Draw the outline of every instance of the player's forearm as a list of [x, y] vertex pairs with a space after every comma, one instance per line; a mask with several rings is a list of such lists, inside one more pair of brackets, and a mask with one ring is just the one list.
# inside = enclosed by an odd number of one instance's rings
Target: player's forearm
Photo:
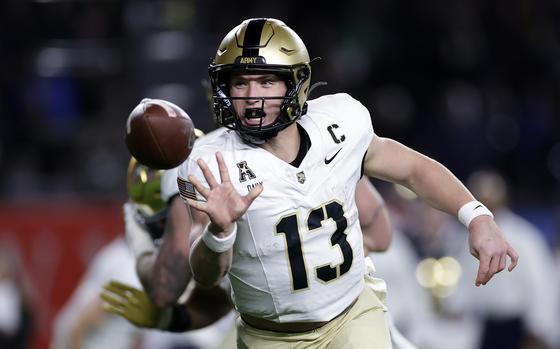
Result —
[[136, 271], [143, 288], [148, 293], [152, 287], [152, 280], [153, 270], [157, 256], [157, 252], [146, 252], [137, 257], [136, 264]]
[[191, 277], [190, 267], [188, 263], [189, 250], [189, 236], [194, 230], [189, 210], [186, 207], [180, 198], [177, 196], [170, 201], [169, 210], [169, 216], [167, 222], [166, 230], [161, 247], [152, 268], [149, 280], [149, 286], [146, 290], [151, 300], [159, 307], [166, 307], [175, 304], [184, 291]]
[[216, 286], [229, 270], [232, 262], [232, 250], [230, 249], [221, 253], [213, 252], [202, 240], [202, 236], [194, 242], [191, 253], [190, 262], [194, 279], [202, 286], [208, 288]]
[[462, 205], [474, 199], [472, 195], [466, 188], [449, 170], [439, 163], [426, 157], [422, 157], [418, 162], [411, 174], [403, 184], [413, 191], [420, 197], [425, 200], [433, 207], [448, 213], [453, 216], [457, 216], [458, 211]]
[[191, 276], [188, 258], [189, 251], [188, 236], [179, 236], [172, 234], [166, 234], [154, 264], [151, 277], [149, 279], [149, 285], [146, 290], [150, 298], [155, 305], [159, 307], [166, 307], [175, 304], [184, 291]]

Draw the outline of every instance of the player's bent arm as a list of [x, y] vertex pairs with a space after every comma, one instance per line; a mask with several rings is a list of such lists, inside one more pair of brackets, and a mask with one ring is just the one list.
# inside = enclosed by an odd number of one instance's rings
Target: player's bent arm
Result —
[[[407, 147], [393, 140], [379, 137], [374, 137], [368, 148], [364, 164], [364, 171], [366, 175], [376, 177], [403, 185], [414, 191], [417, 195], [433, 207], [455, 216], [465, 204], [474, 201], [474, 197], [458, 179], [446, 168], [438, 162]], [[505, 239], [490, 214], [472, 214], [468, 224], [470, 253], [480, 261], [476, 285], [486, 284], [494, 274], [504, 269], [506, 265], [507, 255], [512, 259], [509, 268], [510, 272], [517, 264], [518, 255]]]
[[460, 181], [446, 168], [436, 161], [420, 153], [413, 150], [394, 140], [375, 136], [368, 148], [364, 164], [364, 171], [366, 175], [386, 180], [400, 184], [412, 190], [420, 197], [425, 200], [433, 207], [455, 216], [462, 205], [475, 199], [472, 195]]
[[237, 230], [237, 221], [245, 214], [252, 203], [263, 191], [262, 185], [257, 185], [246, 195], [241, 195], [237, 192], [229, 178], [229, 173], [222, 154], [218, 151], [215, 155], [220, 177], [220, 182], [218, 182], [209, 167], [203, 159], [198, 159], [197, 164], [202, 172], [208, 186], [203, 185], [195, 176], [189, 175], [188, 179], [194, 187], [206, 200], [196, 200], [192, 198], [187, 198], [187, 202], [192, 209], [206, 214], [210, 222], [205, 228], [201, 236], [193, 245], [191, 256], [191, 266], [194, 278], [203, 287], [215, 287], [232, 265], [232, 249], [235, 242]]
[[371, 252], [381, 252], [386, 251], [390, 244], [392, 237], [392, 231], [388, 213], [385, 207], [384, 201], [379, 193], [371, 183], [367, 177], [363, 177], [357, 184], [355, 197], [356, 203], [358, 209], [360, 225], [362, 230], [364, 245], [364, 252], [367, 256]]
[[[189, 235], [194, 226], [190, 212], [185, 206], [179, 196], [175, 196], [170, 203], [166, 231], [163, 237], [163, 241], [153, 265], [148, 281], [144, 286], [150, 298], [155, 305], [162, 308], [175, 304], [185, 289], [187, 284], [191, 277], [189, 262]], [[149, 269], [149, 265], [145, 269]]]
[[146, 291], [153, 289], [152, 284], [153, 267], [154, 267], [157, 256], [157, 252], [153, 251], [149, 251], [143, 253], [136, 258], [136, 271], [140, 281], [143, 287]]

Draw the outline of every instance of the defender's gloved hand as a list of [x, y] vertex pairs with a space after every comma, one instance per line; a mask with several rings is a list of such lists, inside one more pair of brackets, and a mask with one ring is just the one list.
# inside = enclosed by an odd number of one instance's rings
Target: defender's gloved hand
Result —
[[171, 318], [172, 309], [168, 308], [164, 309], [156, 307], [149, 299], [146, 293], [143, 291], [123, 283], [113, 280], [104, 285], [99, 297], [104, 301], [103, 306], [106, 311], [121, 316], [131, 323], [138, 327], [151, 328], [166, 329], [169, 325]]

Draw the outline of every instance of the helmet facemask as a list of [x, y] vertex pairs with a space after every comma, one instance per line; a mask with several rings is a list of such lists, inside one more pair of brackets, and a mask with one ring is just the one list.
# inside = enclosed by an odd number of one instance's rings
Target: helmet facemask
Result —
[[144, 227], [149, 233], [152, 239], [156, 245], [160, 244], [164, 234], [166, 225], [168, 212], [168, 208], [166, 207], [154, 213], [149, 209], [144, 205], [136, 204], [136, 213], [134, 217], [137, 223]]
[[[272, 19], [252, 19], [244, 22], [229, 33], [222, 42], [215, 58], [209, 68], [209, 72], [212, 89], [212, 103], [217, 123], [230, 129], [236, 130], [244, 141], [254, 144], [261, 144], [274, 137], [282, 130], [290, 125], [307, 112], [307, 106], [306, 102], [309, 89], [311, 73], [308, 53], [300, 38], [293, 31], [280, 21]], [[286, 83], [287, 91], [285, 96], [261, 97], [257, 96], [243, 97], [230, 97], [230, 78], [233, 74], [273, 74], [279, 77]], [[234, 107], [233, 100], [261, 100], [260, 108], [252, 108], [243, 116], [251, 119], [260, 118], [261, 122], [252, 126], [244, 125]], [[282, 99], [278, 117], [271, 123], [263, 125], [265, 101]]]
[[[213, 83], [213, 108], [219, 124], [230, 129], [236, 130], [245, 141], [254, 144], [261, 144], [276, 136], [278, 132], [286, 128], [307, 112], [307, 103], [300, 104], [299, 98], [305, 83], [309, 81], [310, 70], [308, 65], [302, 65], [295, 67], [285, 68], [279, 67], [275, 70], [270, 70], [270, 66], [265, 69], [244, 68], [231, 66], [226, 69], [210, 71], [211, 77], [215, 78], [216, 83]], [[230, 77], [232, 73], [241, 74], [273, 74], [278, 76], [286, 83], [287, 91], [284, 96], [267, 96], [231, 97], [229, 92], [230, 86]], [[248, 119], [261, 119], [257, 126], [244, 125], [234, 107], [233, 100], [260, 100], [259, 107], [246, 109], [244, 117]], [[272, 123], [263, 125], [265, 114], [264, 108], [266, 100], [282, 100], [278, 116]]]

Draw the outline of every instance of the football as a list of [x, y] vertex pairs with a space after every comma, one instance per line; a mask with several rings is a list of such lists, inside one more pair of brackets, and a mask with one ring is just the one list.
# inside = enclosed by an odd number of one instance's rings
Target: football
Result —
[[125, 143], [132, 156], [142, 164], [154, 169], [169, 169], [177, 166], [187, 159], [190, 154], [195, 140], [195, 128], [193, 122], [185, 111], [173, 103], [164, 100], [145, 98], [131, 112], [126, 123]]

